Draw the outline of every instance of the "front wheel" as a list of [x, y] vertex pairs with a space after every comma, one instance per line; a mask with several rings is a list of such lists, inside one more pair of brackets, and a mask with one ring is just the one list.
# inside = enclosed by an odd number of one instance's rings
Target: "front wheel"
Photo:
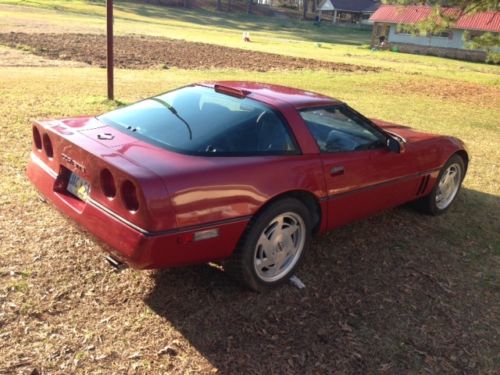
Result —
[[465, 176], [465, 164], [463, 158], [458, 155], [453, 155], [447, 162], [441, 170], [436, 184], [430, 194], [418, 201], [417, 202], [419, 208], [426, 213], [433, 215], [438, 215], [445, 212], [451, 205], [454, 201], [461, 187], [462, 182]]
[[229, 274], [253, 290], [262, 291], [282, 283], [292, 276], [299, 265], [309, 244], [311, 235], [310, 215], [308, 209], [298, 200], [291, 198], [284, 198], [270, 205], [254, 218], [232, 257], [227, 263], [225, 267]]

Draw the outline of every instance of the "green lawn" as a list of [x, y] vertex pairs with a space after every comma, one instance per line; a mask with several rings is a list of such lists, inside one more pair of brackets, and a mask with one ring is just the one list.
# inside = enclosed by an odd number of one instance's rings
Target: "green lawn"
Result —
[[[492, 85], [500, 85], [500, 67], [439, 58], [389, 52], [372, 52], [368, 47], [370, 40], [370, 31], [337, 27], [327, 24], [317, 27], [312, 23], [295, 20], [284, 20], [272, 17], [263, 17], [229, 14], [206, 10], [188, 10], [120, 1], [115, 4], [115, 28], [117, 34], [133, 34], [161, 36], [178, 39], [218, 44], [227, 46], [288, 55], [387, 68], [399, 72], [405, 72]], [[101, 33], [105, 33], [105, 9], [102, 1], [62, 0], [49, 1], [19, 0], [0, 0], [0, 17], [3, 21], [0, 25], [0, 32], [13, 30], [72, 32], [70, 31]], [[241, 38], [243, 30], [251, 33], [252, 43], [242, 43]]]

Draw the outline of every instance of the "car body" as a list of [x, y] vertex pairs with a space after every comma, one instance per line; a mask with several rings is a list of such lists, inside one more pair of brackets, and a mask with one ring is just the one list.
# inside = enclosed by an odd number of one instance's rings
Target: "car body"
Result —
[[[250, 229], [266, 210], [284, 199], [293, 200], [304, 206], [308, 213], [293, 217], [307, 221], [307, 232], [321, 233], [388, 208], [417, 200], [423, 201], [436, 192], [443, 170], [450, 158], [459, 157], [462, 161], [457, 188], [447, 205], [433, 213], [444, 211], [454, 199], [465, 173], [469, 159], [464, 144], [456, 138], [419, 132], [404, 126], [377, 120], [369, 120], [339, 101], [319, 94], [280, 86], [247, 82], [217, 82], [191, 85], [97, 117], [87, 116], [56, 120], [39, 121], [33, 124], [33, 148], [26, 173], [40, 193], [60, 210], [105, 243], [107, 249], [114, 259], [140, 269], [160, 268], [231, 259]], [[291, 276], [291, 268], [281, 278], [263, 281], [264, 286]], [[276, 241], [277, 252], [285, 245]]]

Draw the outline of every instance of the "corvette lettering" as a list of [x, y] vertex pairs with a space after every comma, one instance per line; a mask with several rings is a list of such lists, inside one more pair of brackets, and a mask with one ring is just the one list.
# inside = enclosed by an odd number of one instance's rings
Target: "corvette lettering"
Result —
[[82, 172], [85, 172], [85, 167], [81, 164], [77, 162], [73, 159], [67, 155], [63, 153], [61, 153], [61, 158], [65, 161], [70, 165]]

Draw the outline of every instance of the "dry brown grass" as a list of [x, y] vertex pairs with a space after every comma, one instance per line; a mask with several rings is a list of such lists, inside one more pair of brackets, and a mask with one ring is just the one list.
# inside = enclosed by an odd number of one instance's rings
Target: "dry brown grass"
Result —
[[[474, 155], [491, 149], [492, 160], [474, 159], [465, 188], [452, 211], [439, 218], [424, 217], [407, 208], [398, 208], [316, 239], [299, 274], [307, 287], [303, 291], [288, 285], [267, 294], [257, 294], [241, 289], [221, 272], [208, 266], [146, 272], [127, 270], [117, 275], [103, 262], [101, 246], [65, 220], [51, 207], [40, 202], [23, 173], [30, 146], [30, 118], [101, 112], [113, 106], [94, 94], [103, 90], [104, 71], [96, 69], [39, 68], [5, 69], [0, 71], [1, 144], [0, 219], [0, 373], [30, 373], [34, 368], [44, 373], [160, 373], [298, 373], [437, 372], [494, 373], [498, 365], [499, 291], [498, 287], [499, 217], [500, 202], [498, 185], [486, 184], [499, 161], [493, 152], [499, 129], [486, 120], [481, 132], [494, 143], [481, 143], [468, 128], [455, 127], [453, 133], [467, 139]], [[118, 92], [130, 101], [208, 75], [204, 72], [176, 72], [118, 71]], [[227, 78], [228, 72], [209, 72], [211, 78]], [[280, 81], [279, 73], [266, 75], [269, 81]], [[397, 118], [389, 102], [387, 117]], [[421, 113], [423, 123], [434, 113]], [[367, 86], [362, 95], [374, 95]], [[296, 74], [297, 83], [304, 75]], [[315, 89], [311, 82], [304, 87]]]
[[434, 97], [438, 100], [449, 101], [456, 101], [470, 105], [488, 106], [492, 108], [500, 108], [500, 86], [488, 86], [456, 80], [438, 79], [437, 78], [431, 81], [424, 79], [416, 79], [409, 82], [384, 82], [381, 86], [382, 91], [390, 94], [397, 95], [403, 92], [408, 93], [417, 93], [421, 95]]
[[52, 60], [35, 55], [29, 52], [28, 47], [23, 50], [20, 47], [16, 48], [11, 48], [0, 45], [0, 67], [58, 67], [56, 66], [65, 67], [83, 67], [88, 65], [86, 64], [74, 61]]

